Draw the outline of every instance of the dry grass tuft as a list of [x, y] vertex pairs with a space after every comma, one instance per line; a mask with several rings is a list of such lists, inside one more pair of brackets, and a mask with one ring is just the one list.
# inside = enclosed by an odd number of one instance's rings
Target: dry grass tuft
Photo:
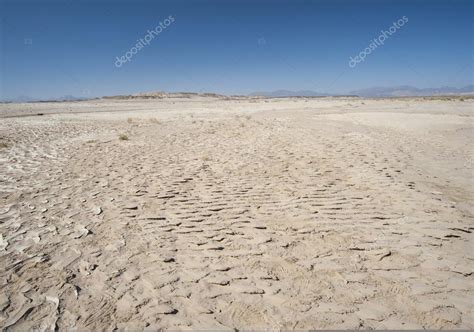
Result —
[[124, 140], [129, 140], [129, 137], [125, 134], [121, 133], [123, 134], [119, 134], [118, 139], [123, 141]]

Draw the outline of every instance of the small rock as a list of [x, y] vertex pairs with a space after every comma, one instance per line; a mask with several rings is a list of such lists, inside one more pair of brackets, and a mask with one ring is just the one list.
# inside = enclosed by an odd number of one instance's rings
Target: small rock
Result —
[[103, 212], [102, 208], [100, 207], [96, 207], [94, 210], [94, 214], [99, 215]]
[[80, 289], [78, 286], [74, 285], [73, 286], [73, 292], [76, 299], [77, 301], [79, 293]]

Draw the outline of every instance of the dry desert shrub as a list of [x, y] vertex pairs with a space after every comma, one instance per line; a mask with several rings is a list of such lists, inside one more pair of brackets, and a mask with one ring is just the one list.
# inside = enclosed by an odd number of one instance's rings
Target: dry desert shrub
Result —
[[129, 139], [127, 135], [122, 133], [121, 135], [120, 133], [118, 137], [120, 141], [121, 139], [122, 141], [127, 140]]
[[8, 146], [8, 144], [4, 142], [0, 142], [0, 149], [7, 148]]
[[127, 122], [131, 124], [132, 122], [133, 124], [133, 118], [127, 118]]
[[160, 124], [161, 122], [156, 118], [151, 118], [149, 119], [150, 123], [156, 124]]

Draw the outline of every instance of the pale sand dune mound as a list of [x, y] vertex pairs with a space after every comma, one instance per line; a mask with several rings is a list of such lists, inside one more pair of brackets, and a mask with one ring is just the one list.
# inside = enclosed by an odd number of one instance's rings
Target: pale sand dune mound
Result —
[[[0, 327], [18, 330], [50, 328], [88, 330], [121, 328], [140, 329], [147, 327], [174, 329], [248, 329], [465, 328], [473, 328], [473, 210], [472, 148], [466, 143], [473, 138], [472, 104], [458, 103], [388, 101], [274, 100], [219, 102], [137, 102], [135, 111], [128, 111], [133, 105], [125, 101], [114, 103], [117, 112], [49, 115], [0, 120], [0, 132], [8, 146], [0, 149], [0, 262], [1, 266]], [[129, 140], [117, 139], [122, 132]]]

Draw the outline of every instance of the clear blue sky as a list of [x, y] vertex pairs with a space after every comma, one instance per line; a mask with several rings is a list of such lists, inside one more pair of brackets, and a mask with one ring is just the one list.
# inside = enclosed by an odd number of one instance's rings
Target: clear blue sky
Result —
[[[158, 1], [84, 1], [80, 0], [46, 1], [0, 0], [1, 81], [0, 98], [5, 99], [25, 95], [37, 98], [59, 97], [64, 95], [85, 96], [98, 96], [158, 90], [171, 91], [211, 91], [221, 93], [239, 94], [280, 89], [307, 89], [324, 92], [341, 93], [356, 89], [377, 86], [413, 85], [418, 87], [465, 86], [473, 82], [473, 1], [408, 0], [356, 1], [200, 1], [196, 0]], [[349, 56], [355, 56], [392, 24], [405, 15], [409, 21], [353, 69], [348, 66]], [[176, 20], [119, 69], [114, 65], [117, 56], [121, 56], [170, 14]]]

